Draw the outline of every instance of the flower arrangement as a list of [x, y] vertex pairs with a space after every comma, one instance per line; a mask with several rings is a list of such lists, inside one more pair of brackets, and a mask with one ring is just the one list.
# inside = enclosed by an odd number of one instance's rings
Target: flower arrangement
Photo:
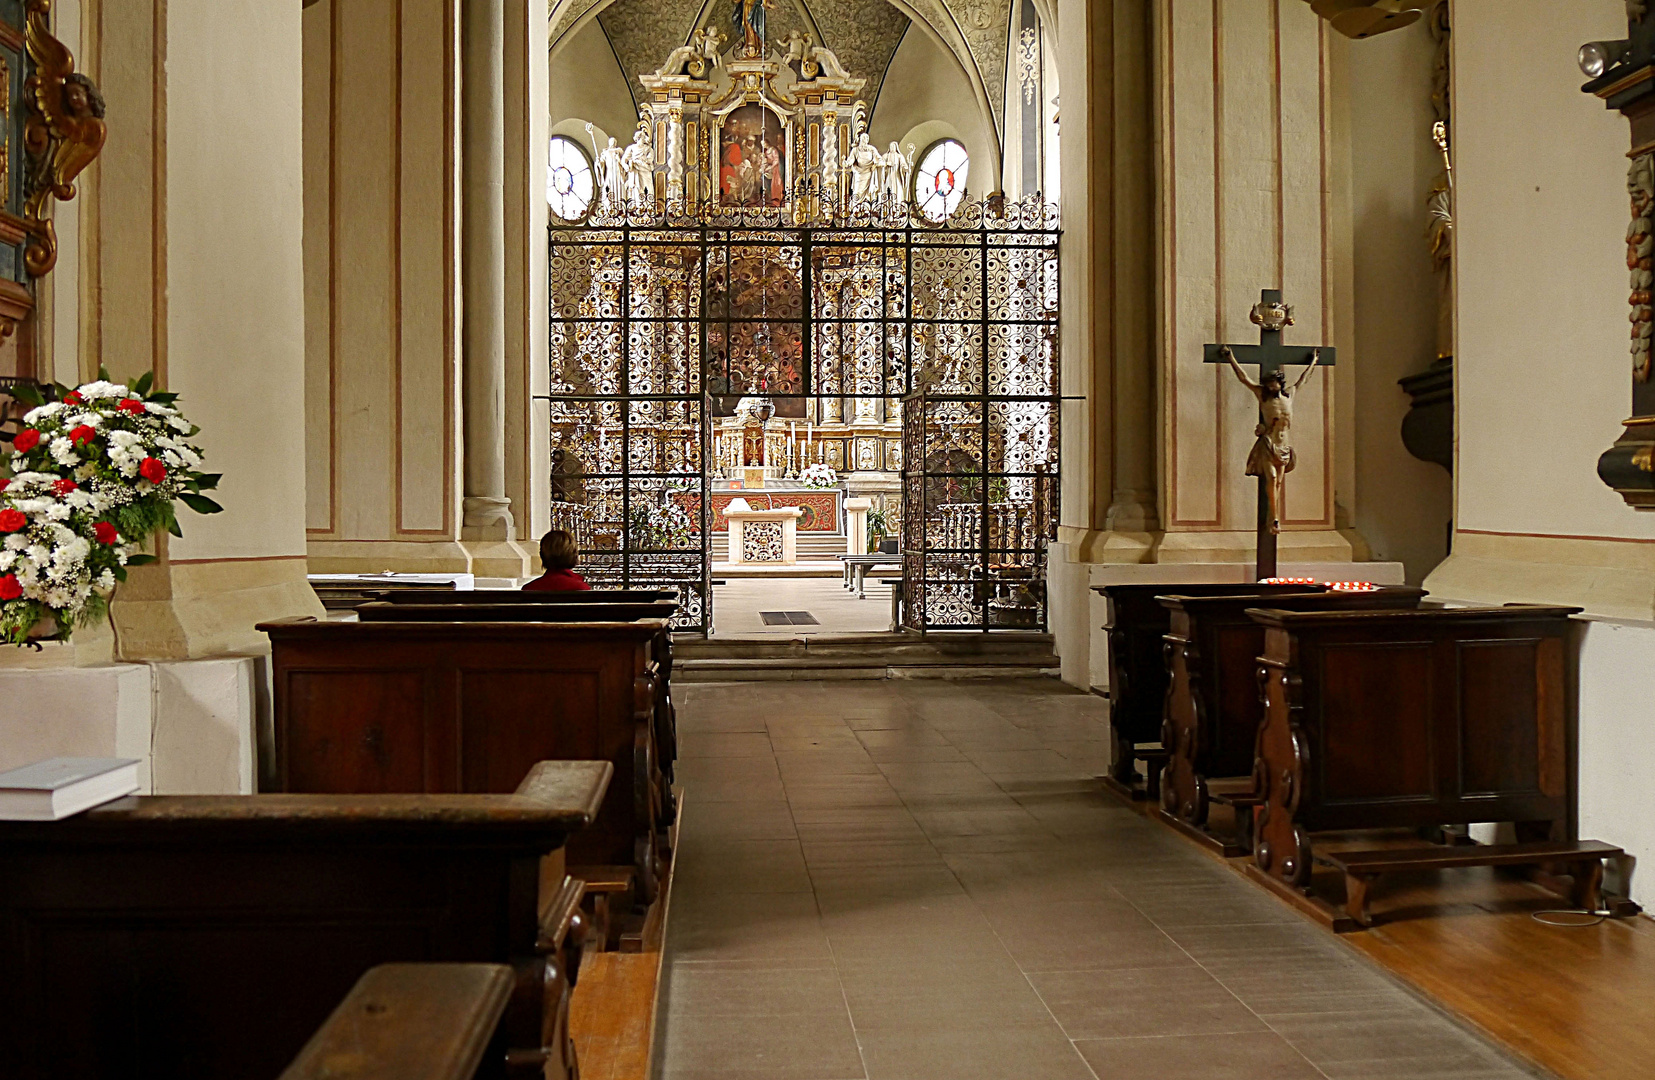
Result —
[[677, 501], [668, 497], [653, 505], [634, 503], [631, 509], [631, 543], [637, 548], [666, 550], [687, 547], [697, 530], [696, 524], [687, 510]]
[[52, 402], [31, 387], [17, 387], [14, 394], [33, 407], [12, 439], [8, 478], [0, 476], [0, 641], [21, 644], [29, 640], [38, 623], [54, 619], [63, 637], [103, 616], [109, 591], [126, 577], [126, 567], [153, 560], [140, 549], [160, 529], [181, 536], [174, 506], [175, 500], [200, 513], [217, 513], [222, 507], [201, 492], [214, 488], [220, 477], [200, 472], [201, 450], [189, 441], [199, 430], [175, 410], [176, 394], [152, 392], [153, 377], [147, 374], [126, 384], [113, 383], [103, 371], [99, 379], [74, 389], [58, 386]]
[[826, 463], [819, 462], [806, 467], [799, 475], [799, 480], [802, 485], [808, 488], [823, 489], [835, 487], [839, 481], [834, 469]]

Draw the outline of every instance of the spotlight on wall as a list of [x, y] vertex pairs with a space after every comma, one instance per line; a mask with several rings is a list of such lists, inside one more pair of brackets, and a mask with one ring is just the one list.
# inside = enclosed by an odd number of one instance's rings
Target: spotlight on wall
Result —
[[1624, 58], [1630, 49], [1630, 40], [1619, 40], [1587, 42], [1578, 49], [1578, 64], [1583, 74], [1590, 78], [1598, 78]]
[[1307, 0], [1316, 14], [1327, 20], [1335, 30], [1353, 39], [1363, 39], [1411, 25], [1422, 17], [1423, 11], [1419, 0]]

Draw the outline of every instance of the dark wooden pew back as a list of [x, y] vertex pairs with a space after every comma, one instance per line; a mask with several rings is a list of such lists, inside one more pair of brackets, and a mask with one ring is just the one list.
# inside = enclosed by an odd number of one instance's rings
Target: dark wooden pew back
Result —
[[623, 621], [469, 621], [477, 609], [456, 604], [441, 621], [322, 622], [298, 618], [261, 624], [273, 644], [275, 789], [294, 792], [494, 792], [511, 790], [533, 763], [543, 760], [604, 760], [614, 765], [615, 778], [596, 822], [571, 842], [570, 860], [581, 865], [636, 866], [643, 901], [653, 901], [662, 854], [660, 840], [672, 813], [663, 761], [672, 753], [659, 734], [671, 726], [659, 718], [668, 624], [664, 618]]
[[1517, 822], [1521, 839], [1564, 839], [1574, 803], [1567, 758], [1565, 727], [1569, 619], [1579, 608], [1515, 605], [1501, 608], [1423, 609], [1412, 611], [1300, 612], [1255, 609], [1251, 614], [1264, 628], [1265, 714], [1257, 747], [1263, 799], [1255, 857], [1261, 870], [1293, 886], [1309, 881], [1312, 831], [1435, 826], [1476, 822]]
[[670, 619], [677, 611], [677, 601], [632, 602], [616, 601], [591, 603], [557, 602], [495, 602], [491, 599], [431, 604], [405, 602], [396, 603], [377, 601], [358, 605], [355, 609], [361, 621], [396, 621], [569, 622], [617, 622], [641, 619]]
[[442, 593], [415, 593], [403, 591], [388, 591], [370, 595], [368, 599], [396, 604], [408, 603], [415, 604], [449, 603], [462, 605], [476, 603], [518, 603], [535, 604], [628, 602], [632, 603], [679, 602], [680, 595], [677, 589], [592, 589], [583, 591], [526, 591], [492, 590], [453, 591]]
[[505, 1039], [510, 1046], [537, 1055], [564, 1010], [574, 962], [573, 936], [556, 934], [578, 908], [580, 888], [563, 874], [562, 845], [595, 817], [613, 769], [596, 761], [537, 765], [515, 794], [483, 796], [210, 796], [130, 797], [61, 822], [0, 822], [0, 1075], [18, 1080], [102, 1080], [112, 1077], [230, 1080], [277, 1076], [367, 969], [386, 962], [456, 961], [509, 964], [519, 975]]
[[1190, 825], [1205, 825], [1209, 808], [1208, 778], [1246, 776], [1253, 772], [1258, 729], [1264, 715], [1258, 660], [1264, 649], [1264, 628], [1246, 614], [1261, 605], [1292, 611], [1415, 609], [1425, 594], [1420, 588], [1389, 587], [1369, 592], [1326, 592], [1295, 595], [1162, 596], [1159, 600], [1170, 618], [1164, 657], [1170, 681], [1162, 738], [1170, 756], [1161, 784], [1162, 809]]

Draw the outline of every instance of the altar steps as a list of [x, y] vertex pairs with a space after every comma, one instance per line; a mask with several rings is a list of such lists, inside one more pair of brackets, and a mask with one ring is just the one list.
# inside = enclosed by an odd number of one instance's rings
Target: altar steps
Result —
[[[836, 568], [838, 557], [847, 551], [847, 537], [842, 534], [816, 533], [800, 531], [797, 535], [797, 558], [801, 561], [831, 561]], [[720, 529], [711, 535], [709, 547], [713, 562], [728, 562], [728, 532]]]
[[674, 680], [688, 682], [783, 680], [861, 680], [902, 678], [957, 678], [1056, 677], [1059, 666], [1051, 634], [1023, 632], [904, 634], [857, 634], [703, 639], [685, 634], [674, 639]]

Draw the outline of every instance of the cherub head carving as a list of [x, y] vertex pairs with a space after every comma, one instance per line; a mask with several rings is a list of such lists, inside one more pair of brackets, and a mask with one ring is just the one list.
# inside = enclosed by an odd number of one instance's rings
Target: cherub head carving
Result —
[[65, 112], [69, 115], [78, 119], [83, 119], [89, 116], [100, 120], [104, 118], [106, 109], [104, 98], [94, 82], [82, 73], [72, 73], [64, 78], [63, 93], [63, 101]]

